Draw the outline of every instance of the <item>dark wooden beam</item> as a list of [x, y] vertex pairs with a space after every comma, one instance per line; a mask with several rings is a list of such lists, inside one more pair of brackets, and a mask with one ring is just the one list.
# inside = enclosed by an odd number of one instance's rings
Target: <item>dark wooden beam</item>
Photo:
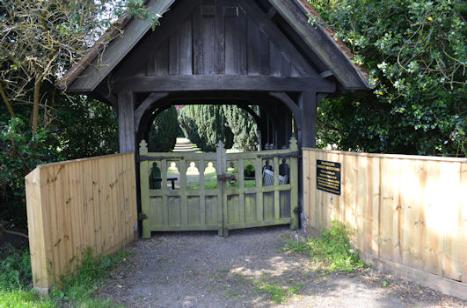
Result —
[[296, 64], [296, 68], [302, 76], [320, 76], [313, 67], [294, 46], [290, 41], [278, 28], [271, 19], [268, 18], [267, 14], [262, 11], [252, 0], [238, 0], [241, 6], [244, 7], [253, 20], [263, 32], [267, 34], [273, 41], [281, 43], [277, 46], [289, 61]]
[[321, 77], [326, 78], [333, 76], [334, 76], [334, 74], [331, 70], [328, 70], [324, 71], [321, 73], [320, 74]]
[[297, 123], [301, 125], [302, 121], [302, 117], [300, 108], [299, 107], [286, 93], [282, 92], [271, 92], [270, 94], [271, 96], [276, 98], [280, 101], [287, 106], [294, 116], [295, 119]]
[[153, 104], [169, 95], [168, 93], [151, 93], [138, 107], [135, 112], [135, 127], [139, 127], [142, 118], [147, 111], [152, 108]]
[[307, 15], [302, 9], [298, 1], [268, 0], [278, 12], [297, 33], [320, 60], [328, 66], [335, 74], [335, 76], [344, 87], [349, 90], [369, 89], [367, 80], [356, 68], [352, 63], [350, 59], [338, 46], [332, 37], [323, 29], [319, 25], [315, 26], [310, 25]]
[[187, 20], [193, 12], [194, 9], [202, 3], [198, 0], [186, 0], [179, 4], [184, 6], [182, 10], [172, 10], [167, 12], [161, 20], [161, 24], [157, 28], [147, 39], [141, 41], [139, 45], [136, 46], [128, 56], [128, 58], [122, 61], [121, 67], [116, 72], [115, 76], [130, 76], [138, 73], [138, 71], [145, 68], [146, 61], [142, 60], [149, 60], [151, 57], [149, 51], [157, 51], [161, 46], [164, 43], [173, 35], [182, 28], [185, 23], [181, 22]]
[[277, 14], [277, 10], [273, 7], [271, 7], [268, 12], [267, 15], [269, 19], [273, 19]]
[[302, 147], [316, 148], [316, 133], [317, 125], [316, 127], [317, 117], [317, 94], [314, 92], [303, 92], [300, 98], [300, 105], [302, 120], [302, 128], [303, 126], [302, 135]]
[[[68, 91], [73, 92], [91, 92], [103, 81], [120, 62], [136, 45], [151, 28], [154, 23], [148, 18], [144, 19], [138, 18], [133, 18], [126, 28], [122, 35], [112, 41], [99, 58], [98, 64], [95, 59], [92, 65], [89, 65], [85, 71], [70, 85]], [[166, 12], [174, 2], [176, 0], [160, 0], [156, 1], [149, 1], [147, 8], [151, 15], [162, 14]]]
[[136, 144], [135, 137], [136, 136], [134, 118], [134, 96], [132, 92], [128, 91], [123, 91], [118, 93], [118, 110], [119, 132], [119, 144], [121, 153], [135, 152], [135, 148]]
[[336, 85], [332, 82], [318, 77], [296, 78], [287, 78], [263, 76], [241, 76], [219, 75], [194, 75], [192, 76], [143, 77], [140, 76], [124, 79], [117, 81], [113, 86], [114, 89], [131, 91], [136, 92], [176, 92], [199, 91], [247, 91], [288, 92], [300, 92], [312, 89], [318, 92], [325, 93], [332, 93], [336, 91]]

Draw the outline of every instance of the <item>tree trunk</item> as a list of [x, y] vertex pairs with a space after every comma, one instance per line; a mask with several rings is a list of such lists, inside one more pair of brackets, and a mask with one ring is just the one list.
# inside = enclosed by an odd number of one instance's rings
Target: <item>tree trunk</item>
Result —
[[16, 116], [15, 115], [15, 113], [10, 101], [5, 92], [4, 87], [3, 89], [3, 85], [0, 81], [0, 95], [5, 104], [7, 109], [11, 116], [12, 117]]
[[31, 121], [32, 132], [35, 133], [37, 132], [39, 120], [39, 111], [41, 96], [41, 81], [39, 77], [36, 77], [35, 83], [34, 86], [33, 107]]

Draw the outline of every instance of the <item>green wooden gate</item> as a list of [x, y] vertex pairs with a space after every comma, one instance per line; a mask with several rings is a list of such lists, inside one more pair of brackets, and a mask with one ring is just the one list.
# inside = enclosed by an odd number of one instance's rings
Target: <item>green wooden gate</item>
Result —
[[216, 153], [149, 153], [145, 140], [140, 144], [140, 165], [142, 212], [143, 216], [143, 238], [149, 238], [154, 231], [187, 231], [218, 230], [220, 235], [226, 236], [230, 230], [265, 226], [290, 224], [291, 228], [298, 228], [298, 149], [296, 140], [292, 138], [289, 149], [268, 151], [241, 153], [226, 153], [222, 142], [218, 145]]

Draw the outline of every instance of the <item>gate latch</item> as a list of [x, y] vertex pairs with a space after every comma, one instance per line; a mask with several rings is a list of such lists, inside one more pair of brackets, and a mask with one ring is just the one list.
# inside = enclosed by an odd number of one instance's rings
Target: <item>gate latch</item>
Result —
[[218, 175], [218, 181], [225, 182], [229, 181], [230, 182], [237, 182], [237, 179], [235, 175], [223, 174], [222, 175]]

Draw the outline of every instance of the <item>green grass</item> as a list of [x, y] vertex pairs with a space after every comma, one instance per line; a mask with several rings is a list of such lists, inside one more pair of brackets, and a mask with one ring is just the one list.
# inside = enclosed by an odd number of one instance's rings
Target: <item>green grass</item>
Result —
[[0, 263], [0, 308], [7, 307], [41, 307], [41, 308], [69, 306], [74, 307], [113, 307], [117, 306], [108, 300], [100, 300], [92, 298], [95, 292], [112, 269], [126, 259], [127, 255], [124, 251], [110, 256], [96, 258], [92, 256], [90, 250], [86, 252], [82, 265], [76, 273], [62, 279], [63, 287], [60, 289], [53, 289], [48, 297], [40, 297], [31, 287], [31, 273], [29, 252], [25, 251], [21, 252], [12, 248], [8, 248], [2, 255], [7, 255]]
[[289, 298], [295, 295], [298, 295], [303, 288], [303, 286], [298, 284], [290, 287], [286, 287], [273, 283], [269, 283], [261, 281], [256, 281], [255, 286], [256, 290], [260, 292], [268, 295], [274, 303], [278, 304], [282, 304], [286, 302]]
[[320, 269], [331, 272], [353, 272], [364, 267], [365, 265], [363, 261], [359, 258], [358, 252], [351, 247], [349, 236], [349, 230], [342, 224], [338, 222], [333, 222], [331, 228], [324, 230], [319, 238], [311, 239], [304, 241], [289, 240], [283, 250], [297, 253], [309, 255], [313, 262], [314, 262], [318, 265]]

